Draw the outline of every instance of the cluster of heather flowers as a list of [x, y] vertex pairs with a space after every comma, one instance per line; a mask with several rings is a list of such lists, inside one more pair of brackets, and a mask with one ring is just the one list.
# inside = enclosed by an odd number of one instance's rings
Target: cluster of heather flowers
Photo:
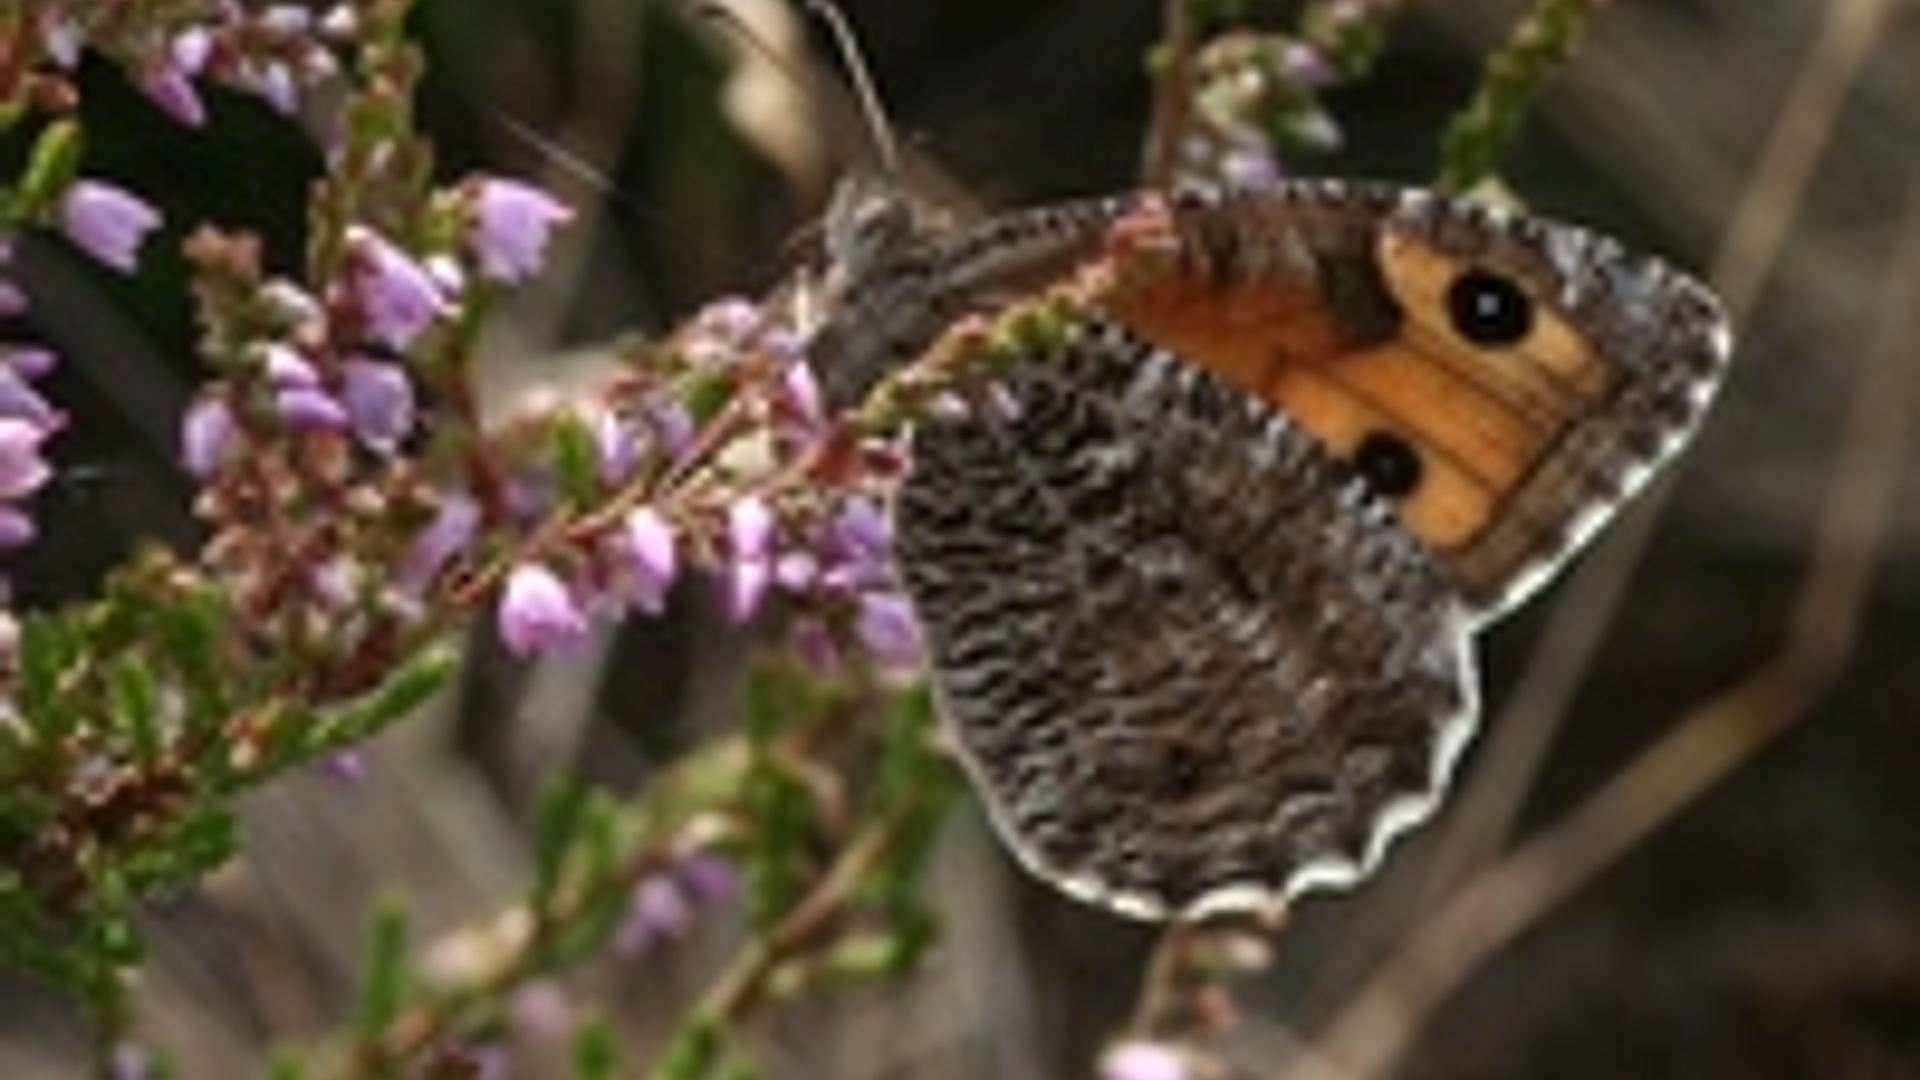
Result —
[[216, 84], [261, 99], [283, 115], [294, 116], [311, 90], [335, 78], [344, 66], [339, 52], [353, 44], [358, 18], [353, 4], [344, 3], [322, 10], [294, 3], [253, 5], [234, 0], [193, 0], [167, 6], [166, 12], [139, 19], [123, 18], [115, 7], [82, 0], [58, 0], [27, 7], [34, 32], [22, 38], [39, 52], [21, 70], [41, 79], [75, 70], [85, 49], [93, 49], [128, 71], [139, 88], [169, 117], [186, 126], [201, 126], [208, 118], [201, 85]]
[[[777, 600], [798, 648], [825, 670], [844, 662], [848, 643], [885, 667], [907, 668], [919, 663], [918, 630], [887, 569], [888, 525], [883, 508], [884, 489], [901, 465], [890, 446], [860, 443], [823, 411], [821, 395], [792, 319], [776, 308], [728, 298], [709, 305], [649, 356], [605, 402], [572, 419], [594, 461], [570, 495], [592, 509], [510, 570], [498, 610], [499, 633], [522, 656], [584, 640], [598, 620], [660, 611], [674, 582], [690, 567], [708, 570], [719, 608], [734, 623], [752, 622]], [[519, 504], [532, 520], [551, 520], [561, 486], [555, 476], [538, 483], [522, 474]]]
[[1363, 74], [1378, 50], [1385, 23], [1406, 0], [1327, 0], [1307, 7], [1296, 31], [1271, 34], [1238, 28], [1206, 39], [1191, 60], [1187, 124], [1177, 151], [1179, 182], [1256, 188], [1282, 177], [1289, 155], [1327, 153], [1340, 148], [1341, 131], [1320, 98], [1324, 90]]
[[[32, 498], [54, 475], [46, 456], [48, 444], [66, 423], [64, 413], [46, 399], [35, 384], [58, 363], [55, 354], [39, 342], [0, 331], [0, 552], [22, 546], [34, 540], [37, 531], [29, 509]], [[107, 182], [82, 177], [70, 179], [52, 201], [51, 216], [75, 246], [109, 269], [125, 273], [134, 272], [141, 247], [160, 223], [160, 214], [136, 196]], [[10, 275], [16, 238], [5, 223], [0, 223], [0, 328], [28, 315], [32, 298]]]

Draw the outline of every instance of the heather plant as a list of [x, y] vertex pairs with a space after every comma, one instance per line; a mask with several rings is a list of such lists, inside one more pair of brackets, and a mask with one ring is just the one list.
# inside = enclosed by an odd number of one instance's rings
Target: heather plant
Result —
[[[502, 297], [540, 274], [575, 212], [538, 186], [502, 175], [446, 176], [414, 110], [424, 61], [407, 28], [412, 0], [355, 0], [322, 10], [215, 0], [25, 0], [0, 10], [0, 133], [26, 151], [0, 190], [0, 549], [36, 543], [35, 499], [60, 479], [52, 461], [68, 416], [41, 388], [61, 358], [30, 333], [35, 296], [8, 272], [16, 244], [65, 242], [107, 274], [140, 279], [160, 244], [184, 259], [205, 382], [175, 424], [200, 536], [191, 547], [142, 546], [85, 598], [0, 615], [0, 960], [68, 994], [98, 1031], [99, 1076], [166, 1075], [166, 1048], [139, 1046], [132, 994], [144, 956], [136, 917], [148, 899], [188, 889], [240, 854], [237, 801], [315, 764], [350, 769], [358, 744], [412, 717], [457, 671], [459, 633], [479, 622], [522, 661], [572, 649], [623, 620], [656, 618], [678, 582], [712, 582], [729, 620], [775, 627], [739, 694], [739, 725], [688, 752], [633, 796], [554, 777], [539, 814], [532, 881], [483, 929], [469, 962], [427, 977], [412, 963], [402, 903], [371, 926], [357, 1013], [334, 1038], [283, 1057], [274, 1076], [510, 1076], [494, 1040], [507, 1011], [551, 976], [610, 954], [634, 956], [680, 934], [710, 906], [738, 905], [747, 928], [733, 958], [675, 1021], [651, 1072], [674, 1077], [737, 1075], [749, 1067], [741, 1032], [759, 1012], [823, 987], [886, 980], [919, 964], [939, 935], [936, 910], [917, 882], [936, 830], [960, 787], [917, 679], [917, 628], [888, 568], [887, 494], [904, 467], [897, 426], [931, 395], [882, 394], [873, 406], [829, 412], [805, 353], [819, 319], [806, 273], [765, 296], [715, 298], [663, 335], [623, 346], [617, 375], [590, 389], [502, 415], [473, 378], [477, 340]], [[1367, 71], [1399, 3], [1314, 3], [1290, 35], [1235, 29], [1221, 5], [1173, 4], [1148, 171], [1157, 182], [1257, 182], [1340, 137], [1318, 94]], [[98, 176], [81, 106], [80, 65], [104, 63], [182, 132], [210, 123], [206, 92], [239, 92], [313, 137], [326, 164], [304, 207], [304, 250], [275, 250], [255, 231], [150, 201], [136, 176]], [[1531, 83], [1577, 37], [1579, 4], [1547, 4], [1519, 55], [1539, 57], [1450, 142], [1456, 187], [1483, 180]], [[1172, 999], [1117, 1044], [1102, 1067], [1117, 1079], [1192, 1075], [1180, 1034], [1194, 1011]], [[1262, 962], [1239, 938], [1187, 945], [1168, 985], [1193, 988]], [[626, 1069], [614, 1032], [589, 1023], [576, 1038], [579, 1076], [610, 1076]]]

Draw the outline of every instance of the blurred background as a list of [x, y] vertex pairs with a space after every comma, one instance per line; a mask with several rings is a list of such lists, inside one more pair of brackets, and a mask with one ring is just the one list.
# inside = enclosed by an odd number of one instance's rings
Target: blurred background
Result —
[[[1630, 510], [1567, 581], [1484, 639], [1488, 720], [1442, 816], [1396, 848], [1385, 872], [1355, 893], [1308, 898], [1273, 942], [1271, 967], [1235, 985], [1244, 1011], [1217, 1047], [1237, 1075], [1285, 1076], [1306, 1046], [1379, 1054], [1394, 1076], [1920, 1077], [1920, 517], [1913, 421], [1920, 396], [1920, 7], [1895, 0], [1614, 0], [1578, 60], [1550, 81], [1503, 171], [1537, 210], [1587, 223], [1713, 276], [1740, 322], [1736, 367], [1707, 429], [1662, 497]], [[499, 395], [561, 385], [591, 370], [611, 335], [660, 332], [709, 298], [767, 290], [790, 269], [836, 178], [872, 153], [820, 30], [772, 0], [732, 3], [802, 75], [780, 77], [676, 6], [644, 0], [425, 0], [417, 19], [433, 68], [424, 109], [450, 175], [480, 167], [547, 181], [584, 208], [555, 272], [518, 298], [489, 345]], [[433, 716], [381, 740], [356, 786], [316, 773], [253, 800], [247, 858], [200, 892], [156, 905], [144, 1027], [196, 1079], [259, 1075], [270, 1044], [320, 1036], [342, 1022], [368, 912], [383, 894], [406, 903], [424, 940], [484, 918], [525, 878], [529, 795], [543, 770], [570, 767], [626, 791], [733, 713], [744, 642], [691, 587], [664, 621], [633, 626], [594, 654], [528, 671], [507, 668], [481, 644], [458, 692]], [[1058, 898], [1008, 866], [969, 804], [951, 825], [932, 883], [951, 919], [934, 961], [899, 988], [820, 999], [777, 1013], [761, 1033], [769, 1077], [1085, 1077], [1134, 1009], [1154, 935]], [[924, 192], [963, 213], [1126, 187], [1137, 173], [1148, 95], [1144, 57], [1163, 16], [1155, 0], [842, 0]], [[82, 593], [134, 536], [190, 536], [172, 454], [174, 422], [195, 378], [187, 309], [37, 254], [44, 331], [72, 358], [57, 388], [78, 419], [62, 450], [82, 470], [48, 500], [50, 538], [11, 570], [30, 603]], [[93, 152], [185, 220], [201, 215], [260, 228], [290, 265], [316, 152], [246, 101], [224, 100], [205, 134], [167, 130], [101, 71]], [[1346, 138], [1338, 153], [1288, 162], [1297, 172], [1424, 181], [1436, 173], [1439, 132], [1528, 4], [1504, 0], [1408, 5], [1372, 78], [1329, 98]], [[617, 974], [594, 1006], [559, 991], [524, 1004], [532, 1025], [597, 1007], [642, 1051], [661, 1014], [701, 986], [733, 938], [723, 920]], [[77, 1076], [86, 1033], [58, 1002], [0, 976], [0, 1077]], [[1248, 4], [1254, 16], [1284, 25], [1294, 4]]]

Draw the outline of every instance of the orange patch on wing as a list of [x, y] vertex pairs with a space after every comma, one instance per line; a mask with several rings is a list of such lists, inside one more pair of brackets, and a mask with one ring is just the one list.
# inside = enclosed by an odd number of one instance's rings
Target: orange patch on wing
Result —
[[1391, 433], [1419, 450], [1421, 483], [1397, 505], [1407, 527], [1443, 552], [1470, 545], [1496, 523], [1502, 504], [1553, 447], [1560, 433], [1609, 387], [1607, 367], [1578, 334], [1545, 307], [1537, 304], [1533, 332], [1513, 349], [1485, 349], [1459, 339], [1449, 327], [1445, 290], [1460, 270], [1457, 261], [1406, 241], [1382, 244], [1384, 282], [1401, 311], [1397, 331], [1378, 341], [1352, 343], [1309, 265], [1294, 275], [1269, 274], [1257, 280], [1214, 282], [1181, 268], [1179, 256], [1166, 248], [1126, 264], [1098, 297], [1103, 310], [1138, 334], [1271, 404], [1314, 434], [1336, 454], [1349, 455], [1371, 433]]

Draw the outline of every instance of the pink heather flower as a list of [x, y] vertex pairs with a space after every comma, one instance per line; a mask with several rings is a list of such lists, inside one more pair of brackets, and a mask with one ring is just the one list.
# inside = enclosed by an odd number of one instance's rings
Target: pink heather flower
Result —
[[49, 58], [60, 68], [70, 70], [77, 66], [85, 40], [85, 31], [74, 16], [65, 12], [55, 11], [46, 15], [41, 22], [43, 46]]
[[804, 593], [821, 579], [820, 559], [810, 551], [796, 550], [781, 553], [774, 560], [773, 578], [781, 588], [793, 593]]
[[577, 1022], [577, 1010], [563, 987], [554, 979], [542, 978], [527, 982], [512, 993], [509, 1002], [509, 1014], [516, 1034], [551, 1041], [563, 1039]]
[[572, 646], [584, 639], [589, 631], [588, 621], [566, 585], [553, 572], [537, 563], [524, 563], [514, 568], [509, 575], [499, 603], [497, 619], [501, 639], [512, 653], [523, 659], [540, 652]]
[[925, 660], [924, 645], [919, 625], [911, 605], [904, 596], [893, 592], [868, 592], [858, 598], [854, 626], [855, 636], [874, 660], [883, 667], [899, 670], [918, 668]]
[[176, 36], [169, 42], [163, 55], [148, 65], [140, 80], [143, 92], [174, 120], [188, 127], [202, 127], [206, 120], [205, 106], [192, 80], [203, 70], [212, 48], [211, 37], [204, 28], [193, 27]]
[[725, 857], [712, 851], [700, 850], [690, 854], [675, 867], [676, 874], [697, 903], [720, 903], [730, 900], [739, 893], [738, 875], [732, 863]]
[[765, 501], [757, 496], [749, 495], [736, 501], [729, 507], [727, 528], [731, 563], [726, 579], [725, 608], [729, 618], [736, 622], [747, 622], [756, 613], [773, 579], [772, 543], [775, 520]]
[[661, 396], [648, 401], [643, 408], [642, 415], [655, 440], [672, 457], [678, 457], [692, 447], [695, 436], [695, 423], [684, 404], [669, 397]]
[[891, 527], [885, 514], [874, 499], [854, 498], [846, 501], [832, 522], [832, 536], [837, 552], [848, 558], [856, 557], [878, 561], [886, 559], [891, 545]]
[[61, 222], [64, 230], [72, 241], [94, 259], [115, 270], [129, 274], [136, 269], [139, 249], [148, 235], [161, 223], [160, 213], [147, 203], [124, 189], [96, 180], [78, 179], [67, 189], [61, 205]]
[[597, 409], [591, 412], [587, 421], [592, 430], [595, 446], [599, 478], [606, 484], [619, 485], [632, 473], [639, 460], [640, 452], [639, 441], [631, 427], [623, 417], [611, 410]]
[[453, 557], [468, 547], [476, 535], [480, 521], [480, 508], [472, 498], [460, 493], [452, 493], [442, 498], [435, 518], [414, 540], [396, 575], [396, 587], [405, 593], [416, 596], [422, 595]]
[[723, 607], [728, 619], [737, 624], [743, 624], [751, 620], [757, 612], [767, 593], [772, 582], [772, 568], [769, 562], [763, 559], [733, 563], [727, 571], [724, 581]]
[[1141, 1041], [1131, 1041], [1114, 1046], [1103, 1058], [1100, 1071], [1101, 1080], [1190, 1080], [1192, 1073], [1185, 1059], [1175, 1048], [1160, 1043]]
[[318, 388], [295, 386], [276, 391], [274, 396], [275, 410], [290, 427], [301, 430], [343, 430], [350, 424], [346, 408], [330, 394]]
[[370, 338], [397, 350], [402, 350], [448, 310], [449, 303], [425, 266], [373, 230], [355, 225], [348, 230], [346, 241], [350, 260], [349, 284]]
[[17, 284], [7, 279], [4, 275], [15, 257], [12, 236], [4, 230], [0, 230], [0, 318], [7, 318], [22, 314], [28, 309], [29, 303], [27, 296]]
[[292, 116], [297, 110], [299, 89], [293, 73], [286, 63], [278, 60], [261, 60], [249, 57], [232, 76], [234, 85], [261, 98], [272, 108], [283, 115]]
[[37, 529], [32, 519], [26, 512], [15, 506], [0, 504], [0, 550], [10, 550], [25, 546], [33, 541], [37, 535]]
[[343, 784], [357, 784], [365, 779], [369, 771], [367, 756], [363, 748], [356, 746], [335, 751], [321, 759], [320, 768], [324, 774]]
[[663, 610], [665, 597], [678, 572], [675, 539], [670, 525], [656, 509], [650, 506], [641, 506], [630, 512], [623, 523], [624, 541], [631, 583], [632, 606], [648, 614], [657, 614]]
[[14, 370], [0, 369], [0, 417], [20, 419], [42, 426], [50, 426], [60, 422], [61, 414], [32, 386]]
[[4, 366], [13, 373], [25, 379], [37, 379], [51, 372], [57, 364], [57, 356], [49, 349], [33, 346], [21, 346], [6, 349], [3, 354]]
[[730, 552], [734, 559], [742, 561], [766, 561], [770, 558], [774, 528], [774, 518], [764, 499], [755, 495], [748, 495], [734, 502], [728, 509], [728, 533]]
[[518, 181], [482, 176], [468, 183], [465, 189], [469, 213], [467, 243], [483, 277], [499, 283], [513, 283], [533, 276], [543, 261], [554, 228], [571, 220], [573, 210], [542, 190]]
[[413, 429], [415, 415], [415, 402], [412, 385], [403, 369], [395, 364], [356, 358], [347, 360], [343, 366], [343, 383], [341, 397], [353, 430], [363, 443], [371, 449], [384, 453], [394, 451]]
[[0, 499], [15, 500], [31, 494], [44, 484], [52, 473], [41, 452], [41, 447], [50, 432], [49, 427], [19, 418], [0, 417]]
[[203, 396], [192, 403], [182, 420], [181, 463], [193, 477], [205, 479], [217, 470], [233, 446], [237, 428], [232, 410], [223, 397]]
[[782, 380], [782, 397], [793, 419], [810, 434], [817, 435], [824, 432], [825, 413], [821, 391], [812, 367], [803, 357], [797, 356], [786, 367]]
[[629, 956], [637, 955], [659, 941], [682, 937], [692, 924], [696, 912], [680, 883], [666, 873], [647, 875], [635, 886], [627, 918], [616, 933], [614, 946], [617, 952]]
[[264, 347], [262, 365], [267, 382], [278, 388], [313, 388], [320, 384], [319, 372], [299, 351], [282, 343], [273, 343]]

